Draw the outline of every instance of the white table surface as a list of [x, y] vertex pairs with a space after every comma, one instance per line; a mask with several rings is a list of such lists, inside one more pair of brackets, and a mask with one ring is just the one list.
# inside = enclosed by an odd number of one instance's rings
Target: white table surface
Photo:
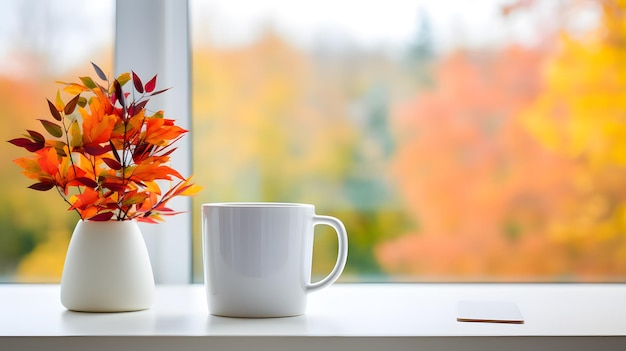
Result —
[[[126, 313], [83, 313], [67, 311], [59, 302], [59, 285], [0, 285], [0, 350], [55, 350], [90, 349], [177, 350], [280, 349], [315, 350], [321, 349], [364, 350], [426, 349], [441, 350], [451, 349], [474, 350], [496, 349], [523, 350], [550, 348], [626, 350], [626, 284], [335, 284], [329, 288], [309, 295], [307, 314], [297, 317], [266, 319], [245, 319], [218, 317], [208, 314], [203, 285], [171, 286], [157, 286], [155, 304], [150, 310]], [[525, 320], [524, 324], [468, 323], [456, 321], [456, 306], [459, 300], [511, 301], [516, 303]]]

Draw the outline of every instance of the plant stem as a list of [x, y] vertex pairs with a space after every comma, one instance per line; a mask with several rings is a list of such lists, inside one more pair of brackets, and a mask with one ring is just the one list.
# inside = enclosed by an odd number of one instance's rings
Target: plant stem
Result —
[[[62, 192], [59, 186], [55, 186], [59, 194], [68, 205], [70, 205], [70, 209], [73, 205], [66, 197], [64, 193], [65, 192]], [[81, 219], [82, 220], [84, 220], [80, 212], [76, 207], [74, 210], [77, 213]]]
[[[73, 160], [71, 145], [70, 143], [68, 131], [69, 130], [65, 123], [66, 117], [65, 112], [60, 112], [63, 113], [62, 118], [62, 122], [63, 128], [65, 132], [65, 136], [67, 147], [67, 148], [69, 155], [68, 155], [72, 168], [73, 173], [74, 171], [74, 176], [76, 176], [76, 171], [75, 164]], [[79, 194], [82, 194], [82, 189], [79, 187], [77, 187]], [[71, 123], [78, 123], [76, 119]], [[64, 199], [66, 198], [63, 195]]]

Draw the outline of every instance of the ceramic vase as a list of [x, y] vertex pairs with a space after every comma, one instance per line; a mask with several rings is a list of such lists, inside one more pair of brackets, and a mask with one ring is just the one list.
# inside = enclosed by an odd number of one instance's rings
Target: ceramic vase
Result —
[[85, 221], [81, 220], [77, 224], [71, 238], [66, 257], [61, 282], [61, 303], [69, 310], [85, 312], [119, 312], [143, 310], [151, 307], [154, 299], [154, 278], [148, 252], [139, 227], [136, 221]]

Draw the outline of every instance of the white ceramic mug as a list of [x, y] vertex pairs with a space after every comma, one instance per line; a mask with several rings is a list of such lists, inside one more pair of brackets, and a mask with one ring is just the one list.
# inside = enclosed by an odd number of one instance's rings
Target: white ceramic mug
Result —
[[[279, 317], [300, 315], [305, 312], [308, 293], [327, 287], [340, 276], [346, 263], [348, 247], [346, 230], [341, 221], [333, 217], [316, 215], [314, 205], [287, 203], [214, 203], [202, 205], [202, 220], [204, 275], [209, 311], [215, 315], [235, 317]], [[311, 274], [314, 228], [318, 224], [329, 225], [335, 229], [338, 239], [338, 255], [336, 263], [329, 275], [317, 282], [311, 283]]]

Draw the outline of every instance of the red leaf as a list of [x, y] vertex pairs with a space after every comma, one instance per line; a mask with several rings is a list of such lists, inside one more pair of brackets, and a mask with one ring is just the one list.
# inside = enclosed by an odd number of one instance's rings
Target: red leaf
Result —
[[115, 80], [114, 83], [115, 97], [119, 102], [121, 106], [125, 106], [125, 103], [124, 94], [122, 90], [121, 86], [118, 80]]
[[112, 212], [105, 212], [96, 215], [92, 217], [88, 218], [88, 220], [95, 221], [107, 221], [111, 219], [113, 217], [114, 213]]
[[41, 134], [35, 131], [29, 130], [27, 130], [27, 131], [31, 137], [32, 137], [35, 142], [45, 143], [45, 137]]
[[161, 204], [163, 205], [157, 207], [156, 210], [158, 210], [160, 212], [167, 212], [162, 214], [166, 214], [168, 212], [174, 212], [174, 210], [164, 206], [164, 204]]
[[60, 121], [62, 120], [62, 117], [60, 113], [57, 109], [55, 105], [49, 100], [47, 100], [49, 108], [50, 111], [55, 120]]
[[177, 148], [173, 148], [164, 153], [159, 156], [168, 156], [174, 152], [176, 149], [177, 151]]
[[145, 84], [145, 91], [149, 93], [150, 93], [155, 90], [156, 84], [157, 75], [156, 74], [152, 79]]
[[143, 93], [144, 91], [143, 85], [140, 78], [139, 77], [134, 71], [130, 71], [132, 72], [132, 76], [135, 89], [140, 93]]
[[30, 186], [28, 188], [39, 191], [47, 191], [51, 189], [55, 186], [55, 184], [50, 182], [39, 182], [41, 183], [37, 183], [33, 184]]
[[144, 109], [149, 100], [144, 100], [136, 104], [134, 102], [129, 109], [129, 114], [132, 116], [134, 116]]
[[123, 191], [127, 188], [126, 187], [124, 184], [116, 183], [112, 183], [106, 182], [102, 184], [102, 186], [103, 188], [110, 189], [110, 190], [116, 192]]
[[139, 222], [145, 223], [156, 224], [159, 222], [155, 220], [149, 217], [148, 218], [149, 214], [148, 216], [144, 217], [138, 217], [135, 219]]
[[16, 146], [24, 148], [30, 152], [34, 152], [44, 148], [45, 144], [42, 142], [36, 142], [29, 140], [31, 139], [23, 138], [18, 138], [10, 140], [8, 142]]
[[154, 96], [165, 92], [171, 89], [172, 88], [165, 88], [167, 89], [160, 90], [151, 94], [150, 95], [150, 96]]
[[75, 180], [86, 186], [92, 188], [94, 188], [98, 187], [98, 183], [92, 179], [84, 177], [79, 177], [75, 179]]
[[103, 160], [111, 169], [115, 170], [119, 170], [123, 167], [122, 166], [117, 160], [109, 158], [102, 158], [102, 162]]
[[140, 110], [144, 109], [149, 100], [146, 100], [142, 101], [136, 104], [135, 108], [139, 110]]
[[115, 158], [118, 162], [122, 162], [121, 161], [120, 157], [111, 140], [109, 140], [109, 146], [111, 151], [112, 149], [112, 152]]
[[132, 156], [135, 163], [141, 163], [145, 156], [149, 156], [154, 148], [154, 145], [152, 145], [145, 143], [143, 143], [138, 145], [134, 151]]
[[99, 156], [111, 151], [111, 146], [109, 145], [105, 146], [95, 145], [85, 145], [84, 148], [85, 152], [93, 156]]
[[64, 111], [65, 115], [69, 115], [73, 113], [80, 98], [80, 94], [78, 94], [71, 100], [67, 103], [64, 109]]

